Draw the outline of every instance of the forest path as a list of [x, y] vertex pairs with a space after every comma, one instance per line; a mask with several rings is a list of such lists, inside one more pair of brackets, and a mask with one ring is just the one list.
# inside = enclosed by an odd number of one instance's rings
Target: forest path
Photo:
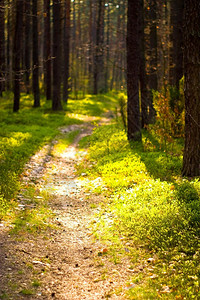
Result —
[[[28, 185], [33, 184], [36, 191], [47, 191], [50, 195], [49, 204], [54, 214], [53, 222], [57, 226], [34, 235], [24, 232], [19, 235], [13, 235], [9, 233], [9, 225], [1, 224], [0, 231], [0, 244], [1, 248], [0, 257], [0, 299], [53, 299], [66, 300], [85, 299], [89, 300], [108, 299], [125, 299], [126, 283], [129, 277], [128, 269], [129, 261], [125, 257], [119, 264], [115, 264], [110, 255], [100, 255], [105, 246], [93, 238], [90, 225], [95, 213], [98, 209], [98, 205], [102, 200], [102, 196], [93, 194], [85, 189], [86, 182], [80, 180], [76, 175], [75, 165], [83, 159], [86, 153], [78, 149], [78, 143], [83, 136], [91, 134], [93, 126], [88, 122], [82, 125], [72, 125], [61, 129], [61, 138], [64, 139], [66, 134], [73, 131], [80, 130], [73, 143], [60, 151], [55, 139], [51, 145], [46, 146], [32, 157], [25, 171], [23, 180]], [[30, 205], [22, 192], [19, 196], [19, 209], [26, 210]], [[40, 194], [32, 196], [40, 200]]]

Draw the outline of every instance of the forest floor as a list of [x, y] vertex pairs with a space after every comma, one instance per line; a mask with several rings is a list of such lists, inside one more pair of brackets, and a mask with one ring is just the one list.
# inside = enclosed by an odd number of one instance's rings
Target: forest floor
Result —
[[[76, 174], [76, 165], [86, 156], [86, 151], [81, 151], [78, 147], [78, 143], [83, 136], [91, 134], [93, 127], [92, 123], [93, 119], [89, 119], [82, 125], [71, 125], [65, 128], [61, 128], [59, 139], [55, 139], [51, 144], [44, 147], [31, 158], [24, 171], [22, 178], [23, 188], [18, 196], [17, 219], [12, 223], [9, 219], [0, 224], [0, 299], [58, 299], [62, 300], [79, 299], [95, 300], [102, 299], [126, 299], [126, 283], [131, 275], [128, 258], [123, 258], [117, 265], [107, 253], [106, 247], [99, 241], [95, 239], [92, 233], [91, 222], [94, 218], [103, 196], [94, 194], [86, 189], [88, 182], [80, 179]], [[42, 215], [46, 210], [50, 210], [49, 225], [44, 222], [45, 230], [39, 224], [35, 232], [31, 232], [31, 226], [27, 217], [29, 209], [35, 209], [40, 202], [44, 201], [45, 193], [48, 197], [48, 201], [43, 213], [37, 213]], [[65, 139], [66, 135], [74, 131], [79, 131], [72, 143], [66, 147], [58, 147], [59, 140]], [[13, 228], [17, 226], [21, 226], [19, 230], [15, 232]], [[27, 189], [32, 189], [31, 193], [27, 194]], [[105, 118], [104, 123], [110, 121]]]

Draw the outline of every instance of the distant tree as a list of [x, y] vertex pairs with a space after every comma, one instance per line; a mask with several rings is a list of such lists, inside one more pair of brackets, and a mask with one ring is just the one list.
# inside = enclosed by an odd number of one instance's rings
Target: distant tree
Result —
[[61, 69], [62, 71], [61, 64], [61, 44], [62, 46], [61, 39], [61, 1], [59, 0], [54, 0], [53, 3], [53, 92], [52, 105], [52, 109], [55, 111], [62, 110], [61, 95]]
[[23, 5], [23, 0], [16, 0], [15, 17], [15, 28], [13, 42], [13, 77], [14, 81], [13, 84], [14, 100], [13, 111], [16, 112], [19, 110], [20, 100], [20, 91], [21, 71], [21, 35], [23, 24], [23, 17], [21, 8]]
[[183, 166], [182, 175], [191, 177], [196, 176], [200, 176], [200, 50], [200, 19], [199, 15], [200, 9], [200, 4], [199, 0], [185, 0], [184, 27], [184, 65], [185, 87], [185, 144], [183, 160]]
[[30, 80], [31, 62], [31, 50], [30, 52], [31, 46], [31, 38], [30, 40], [31, 34], [31, 17], [30, 19], [31, 13], [31, 5], [30, 1], [25, 1], [25, 44], [24, 42], [25, 50], [25, 59], [24, 57], [25, 63], [25, 79], [26, 91], [28, 95], [30, 91]]
[[44, 75], [45, 87], [46, 99], [49, 100], [51, 99], [51, 90], [52, 78], [52, 74], [51, 70], [52, 70], [51, 66], [52, 66], [51, 47], [51, 25], [50, 6], [50, 0], [44, 0]]
[[170, 77], [170, 84], [177, 87], [178, 90], [179, 88], [179, 82], [183, 75], [183, 16], [184, 0], [171, 0], [171, 30], [172, 28], [171, 37], [172, 42], [171, 51], [171, 56]]
[[34, 107], [39, 107], [40, 105], [40, 100], [39, 81], [39, 58], [38, 39], [38, 0], [32, 0], [32, 30], [33, 38], [32, 43], [33, 47], [32, 51], [33, 65], [33, 85], [34, 103]]
[[63, 84], [63, 100], [66, 104], [68, 100], [69, 90], [69, 68], [70, 60], [69, 62], [70, 56], [69, 57], [70, 53], [70, 6], [71, 2], [70, 0], [66, 0], [65, 3], [65, 7], [64, 28], [64, 43], [63, 41], [64, 47], [64, 60], [63, 65], [64, 65]]
[[10, 1], [12, 0], [7, 0], [7, 7], [6, 5], [7, 13], [7, 18], [6, 29], [7, 33], [6, 42], [6, 84], [7, 90], [9, 90], [11, 89], [12, 81], [12, 51], [11, 42], [13, 34], [11, 34], [12, 30], [12, 26], [11, 25], [13, 21], [12, 14], [10, 7]]
[[5, 5], [4, 0], [0, 0], [0, 96], [2, 96], [2, 93], [5, 88]]
[[141, 13], [140, 4], [141, 4], [139, 0], [128, 0], [128, 8], [127, 31], [127, 90], [128, 96], [127, 113], [128, 139], [131, 141], [141, 141], [141, 124], [140, 115], [139, 94], [139, 83], [140, 61], [140, 44], [139, 29], [140, 11]]

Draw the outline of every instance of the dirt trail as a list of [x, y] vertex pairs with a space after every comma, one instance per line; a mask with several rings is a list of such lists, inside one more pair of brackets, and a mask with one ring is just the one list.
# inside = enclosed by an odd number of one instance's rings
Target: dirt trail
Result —
[[[87, 127], [80, 125], [70, 126], [61, 130], [64, 137], [69, 131], [80, 129], [81, 131], [72, 144], [61, 152], [55, 151], [55, 141], [50, 145], [46, 146], [33, 157], [30, 161], [25, 172], [24, 181], [30, 181], [35, 184], [37, 189], [42, 190], [47, 190], [52, 196], [49, 204], [55, 215], [55, 222], [57, 227], [37, 236], [26, 234], [25, 238], [9, 235], [9, 228], [6, 224], [1, 224], [0, 231], [0, 244], [1, 248], [0, 257], [0, 299], [53, 299], [66, 300], [85, 299], [89, 300], [108, 299], [125, 299], [126, 283], [130, 274], [128, 270], [129, 261], [125, 259], [119, 264], [114, 264], [108, 255], [98, 256], [104, 246], [97, 241], [94, 240], [91, 234], [90, 223], [95, 212], [94, 205], [102, 201], [101, 196], [94, 195], [85, 191], [85, 183], [76, 177], [75, 165], [83, 158], [86, 153], [78, 150], [77, 146], [79, 141], [83, 136], [91, 133], [92, 129], [91, 125], [87, 123]], [[22, 207], [25, 206], [23, 196], [19, 195]]]

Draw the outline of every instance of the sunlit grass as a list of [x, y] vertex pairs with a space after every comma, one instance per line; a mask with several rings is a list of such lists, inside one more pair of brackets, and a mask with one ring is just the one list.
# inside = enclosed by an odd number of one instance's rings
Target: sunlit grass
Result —
[[[129, 144], [124, 131], [119, 123], [96, 128], [91, 137], [85, 138], [79, 143], [81, 148], [88, 147], [88, 155], [83, 163], [78, 166], [78, 174], [85, 173], [89, 180], [88, 187], [98, 193], [103, 193], [106, 197], [92, 225], [95, 237], [107, 244], [113, 252], [113, 261], [120, 261], [120, 257], [128, 255], [132, 264], [133, 271], [132, 281], [127, 288], [127, 294], [130, 299], [197, 299], [200, 295], [199, 288], [200, 282], [199, 259], [200, 233], [199, 229], [200, 221], [200, 180], [190, 181], [181, 178], [182, 154], [182, 140], [177, 140], [173, 147], [173, 151], [166, 153], [160, 149], [156, 136], [152, 137], [145, 131], [143, 135], [143, 144], [137, 143]], [[152, 258], [152, 262], [148, 262], [149, 257]]]
[[[20, 174], [21, 174], [25, 164], [32, 155], [43, 146], [51, 141], [55, 136], [59, 134], [59, 127], [67, 126], [73, 124], [80, 124], [84, 122], [84, 118], [88, 115], [97, 119], [109, 109], [113, 109], [116, 105], [116, 101], [117, 95], [110, 94], [97, 96], [87, 96], [83, 99], [79, 100], [74, 100], [70, 99], [68, 106], [63, 105], [63, 111], [59, 112], [52, 112], [51, 107], [51, 101], [46, 101], [45, 97], [41, 95], [41, 107], [37, 108], [33, 108], [33, 95], [21, 94], [20, 104], [20, 108], [19, 112], [15, 113], [12, 112], [13, 104], [13, 94], [8, 92], [3, 94], [0, 103], [0, 219], [1, 219], [15, 198], [16, 194], [19, 189], [20, 181]], [[77, 133], [78, 132], [71, 134], [70, 139], [62, 140], [62, 146], [59, 142], [57, 147], [60, 147], [60, 151], [69, 145]]]

